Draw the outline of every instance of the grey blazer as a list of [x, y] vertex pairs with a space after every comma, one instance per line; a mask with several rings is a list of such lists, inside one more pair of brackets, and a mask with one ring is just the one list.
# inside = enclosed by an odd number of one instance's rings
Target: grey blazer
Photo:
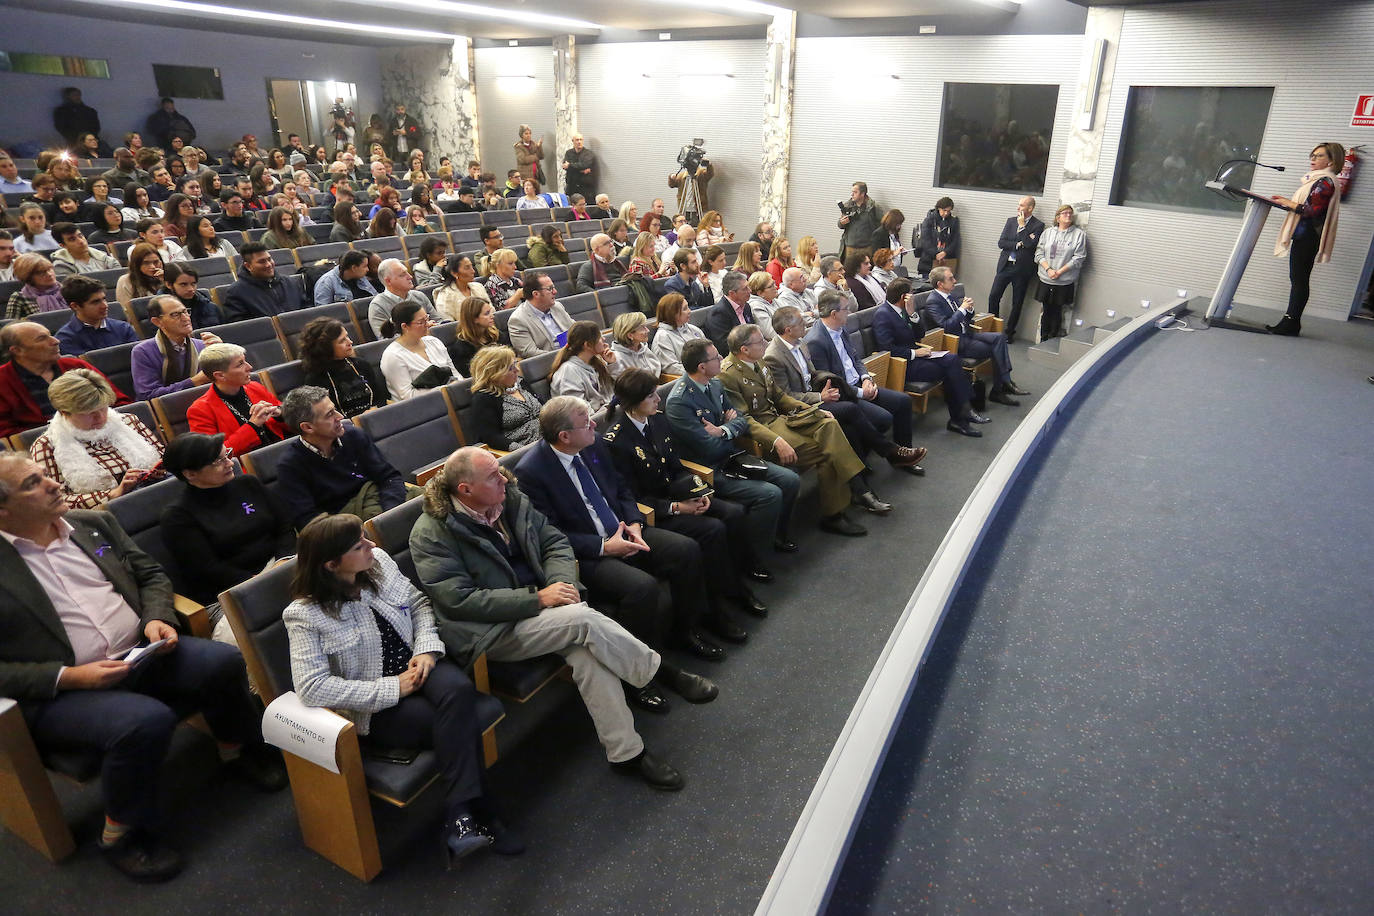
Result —
[[295, 599], [282, 614], [289, 638], [293, 685], [303, 704], [330, 708], [354, 722], [360, 735], [369, 733], [371, 714], [394, 706], [400, 701], [399, 676], [382, 677], [383, 656], [380, 632], [372, 613], [374, 609], [393, 626], [414, 655], [432, 652], [441, 656], [446, 652], [436, 630], [429, 598], [408, 580], [385, 551], [374, 547], [374, 573], [380, 580], [375, 591], [366, 589], [359, 599], [344, 603], [337, 617], [327, 614], [315, 600]]
[[[512, 347], [520, 358], [526, 358], [560, 349], [560, 345], [552, 338], [534, 306], [526, 302], [521, 302], [513, 311], [509, 320], [507, 331]], [[573, 320], [561, 304], [555, 303], [549, 313], [561, 330], [566, 331], [571, 327]]]
[[[23, 700], [47, 700], [56, 696], [56, 683], [61, 667], [75, 665], [75, 656], [68, 637], [49, 597], [10, 541], [0, 538], [0, 695]], [[71, 538], [92, 560], [139, 617], [143, 626], [158, 619], [174, 627], [179, 626], [173, 608], [173, 588], [160, 566], [134, 543], [109, 512], [88, 510], [70, 510], [65, 517], [74, 529]]]
[[[810, 390], [809, 385], [805, 382], [788, 346], [781, 336], [777, 336], [769, 343], [762, 361], [774, 381], [790, 394], [809, 404], [819, 404], [821, 400], [820, 394]], [[799, 346], [810, 376], [814, 377], [816, 370], [804, 342]]]

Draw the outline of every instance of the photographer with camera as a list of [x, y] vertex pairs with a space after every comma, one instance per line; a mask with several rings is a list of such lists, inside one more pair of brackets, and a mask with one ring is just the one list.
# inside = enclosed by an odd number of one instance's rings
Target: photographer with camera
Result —
[[682, 147], [677, 156], [678, 170], [669, 176], [668, 185], [678, 191], [677, 212], [684, 214], [689, 221], [695, 221], [710, 209], [706, 186], [714, 175], [714, 167], [705, 155], [703, 138], [694, 138], [692, 142]]
[[837, 206], [842, 214], [836, 225], [844, 231], [841, 240], [840, 258], [845, 260], [851, 252], [860, 251], [871, 256], [873, 250], [871, 244], [874, 233], [879, 229], [881, 222], [878, 206], [869, 197], [866, 182], [855, 182], [852, 186], [849, 201], [838, 201]]

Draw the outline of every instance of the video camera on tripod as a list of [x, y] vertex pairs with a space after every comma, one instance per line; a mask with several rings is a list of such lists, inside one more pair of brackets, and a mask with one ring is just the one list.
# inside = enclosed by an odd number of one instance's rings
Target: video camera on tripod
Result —
[[686, 172], [688, 176], [694, 176], [699, 168], [705, 160], [704, 139], [697, 138], [692, 140], [690, 144], [683, 146], [678, 153], [677, 162]]

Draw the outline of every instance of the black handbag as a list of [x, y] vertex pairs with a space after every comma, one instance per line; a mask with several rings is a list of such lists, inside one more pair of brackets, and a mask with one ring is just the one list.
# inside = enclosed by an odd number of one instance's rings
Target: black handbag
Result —
[[735, 479], [764, 479], [767, 474], [767, 462], [740, 449], [726, 458], [720, 467], [721, 473], [728, 477]]
[[452, 376], [452, 369], [446, 366], [431, 365], [417, 376], [412, 383], [413, 388], [428, 389], [440, 387], [448, 383]]
[[835, 373], [823, 370], [813, 373], [810, 382], [812, 391], [820, 393], [828, 381], [833, 388], [839, 391], [840, 399], [849, 402], [855, 402], [859, 399], [856, 391], [844, 378]]
[[970, 406], [976, 411], [981, 412], [987, 409], [987, 385], [985, 379], [977, 378], [972, 381], [972, 395], [970, 401]]

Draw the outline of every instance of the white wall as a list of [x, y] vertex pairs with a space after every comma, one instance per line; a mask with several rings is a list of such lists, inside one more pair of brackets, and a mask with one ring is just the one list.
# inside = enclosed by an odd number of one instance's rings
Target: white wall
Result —
[[121, 145], [124, 132], [143, 129], [147, 116], [157, 109], [159, 100], [151, 63], [219, 67], [225, 97], [223, 101], [178, 99], [176, 107], [192, 121], [198, 132], [196, 143], [217, 155], [246, 132], [256, 134], [264, 150], [272, 144], [266, 92], [266, 79], [349, 81], [357, 84], [360, 123], [379, 108], [380, 88], [377, 48], [204, 32], [9, 8], [4, 13], [6, 47], [10, 50], [108, 59], [112, 77], [108, 80], [0, 72], [0, 143], [34, 139], [46, 144], [58, 142], [50, 111], [61, 102], [60, 89], [70, 84], [82, 89], [85, 103], [100, 111], [103, 138], [113, 146]]
[[[1174, 295], [1178, 286], [1209, 294], [1214, 290], [1240, 226], [1240, 216], [1189, 214], [1108, 206], [1129, 86], [1275, 86], [1274, 97], [1259, 156], [1260, 161], [1288, 166], [1285, 174], [1258, 169], [1252, 189], [1263, 194], [1292, 195], [1308, 165], [1307, 155], [1314, 144], [1332, 139], [1345, 145], [1374, 142], [1374, 129], [1348, 126], [1357, 95], [1374, 91], [1374, 72], [1369, 63], [1369, 37], [1374, 34], [1374, 4], [1314, 3], [1298, 0], [1274, 3], [1257, 0], [1224, 1], [1126, 9], [1089, 229], [1090, 263], [1082, 287], [1083, 318], [1100, 317], [1099, 310]], [[1331, 263], [1315, 268], [1308, 315], [1346, 318], [1374, 232], [1374, 185], [1367, 174], [1358, 177], [1351, 195], [1341, 206], [1339, 231]], [[1272, 214], [1236, 297], [1236, 302], [1283, 309], [1288, 295], [1287, 260], [1271, 256], [1280, 221]]]
[[556, 176], [556, 162], [553, 157], [562, 152], [554, 150], [554, 106], [553, 49], [548, 46], [489, 47], [474, 49], [475, 82], [477, 87], [482, 168], [496, 174], [498, 189], [504, 183], [506, 171], [516, 167], [513, 145], [518, 139], [518, 125], [527, 124], [532, 128], [533, 140], [545, 136], [543, 172], [547, 176]]
[[[1077, 73], [1082, 36], [1050, 36], [974, 36], [799, 39], [797, 51], [792, 132], [792, 153], [786, 235], [794, 244], [804, 235], [816, 235], [823, 252], [836, 252], [839, 242], [837, 199], [847, 199], [852, 181], [867, 181], [870, 195], [883, 209], [898, 208], [906, 215], [904, 238], [942, 195], [954, 198], [964, 240], [959, 272], [971, 295], [982, 305], [993, 278], [997, 239], [1006, 218], [1014, 214], [1020, 193], [939, 189], [934, 183], [944, 81], [1061, 84], [1045, 195], [1034, 195], [1047, 202], [1056, 201]], [[1016, 68], [1012, 63], [1025, 57], [1032, 47], [1033, 66]]]
[[676, 170], [677, 151], [695, 137], [702, 137], [716, 174], [707, 188], [711, 207], [722, 212], [726, 226], [743, 239], [751, 233], [758, 219], [766, 42], [753, 40], [586, 44], [579, 47], [580, 129], [602, 164], [601, 190], [611, 195], [615, 205], [633, 199], [642, 215], [656, 196], [664, 198], [669, 214], [675, 212], [676, 191], [667, 186], [667, 177]]

